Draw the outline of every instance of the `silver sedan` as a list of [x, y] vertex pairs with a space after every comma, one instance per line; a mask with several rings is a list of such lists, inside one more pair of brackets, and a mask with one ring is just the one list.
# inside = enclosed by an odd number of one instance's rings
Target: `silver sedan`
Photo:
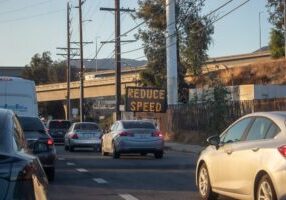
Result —
[[210, 137], [208, 141], [210, 145], [204, 150], [201, 153], [197, 163], [197, 174], [196, 179], [199, 192], [202, 198], [206, 200], [213, 200], [217, 198], [217, 194], [221, 194], [227, 196], [237, 199], [252, 200], [286, 200], [286, 128], [285, 124], [286, 118], [286, 112], [264, 112], [250, 114], [243, 117], [236, 121], [219, 136]]
[[74, 151], [74, 148], [86, 147], [90, 147], [94, 149], [94, 151], [100, 151], [101, 147], [101, 143], [102, 131], [96, 123], [88, 122], [79, 122], [71, 125], [70, 129], [68, 131], [65, 136], [64, 142], [65, 148], [65, 150]]
[[112, 126], [109, 133], [103, 135], [102, 140], [102, 153], [104, 156], [109, 153], [113, 155], [113, 158], [119, 158], [120, 154], [133, 153], [139, 153], [143, 156], [149, 153], [154, 153], [155, 158], [159, 159], [163, 157], [164, 142], [162, 133], [155, 127], [153, 123], [145, 121], [137, 120], [124, 120], [120, 121], [116, 121]]

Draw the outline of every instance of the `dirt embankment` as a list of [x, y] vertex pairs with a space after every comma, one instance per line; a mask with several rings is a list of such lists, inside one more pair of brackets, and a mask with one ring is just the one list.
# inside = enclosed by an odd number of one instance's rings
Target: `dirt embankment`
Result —
[[215, 78], [219, 78], [223, 84], [229, 86], [233, 85], [254, 84], [286, 84], [286, 59], [280, 59], [264, 62], [259, 62], [238, 67], [225, 69], [212, 72], [202, 75], [198, 77], [188, 77], [189, 82], [195, 86], [200, 87], [207, 85], [210, 85], [211, 81]]

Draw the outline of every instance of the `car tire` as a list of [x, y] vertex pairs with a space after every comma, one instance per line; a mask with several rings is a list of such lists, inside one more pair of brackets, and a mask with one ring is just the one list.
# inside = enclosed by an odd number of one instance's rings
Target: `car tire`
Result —
[[218, 195], [212, 191], [212, 189], [211, 185], [207, 168], [205, 164], [202, 164], [200, 168], [199, 167], [198, 178], [198, 187], [199, 193], [201, 197], [201, 199], [206, 200], [213, 200], [217, 199]]
[[55, 168], [53, 167], [54, 168], [50, 168], [46, 170], [46, 174], [49, 182], [53, 182], [55, 177]]
[[112, 153], [113, 159], [119, 159], [120, 158], [120, 154], [116, 149], [116, 147], [114, 143], [113, 144], [113, 155]]
[[102, 144], [101, 148], [101, 152], [102, 156], [107, 156], [108, 154], [108, 153], [104, 151], [104, 148]]
[[70, 152], [74, 152], [74, 147], [73, 146], [69, 146], [69, 150]]
[[147, 156], [147, 153], [140, 153], [141, 156]]
[[69, 147], [65, 145], [64, 147], [65, 151], [68, 151], [69, 149]]
[[[275, 190], [272, 182], [270, 178], [266, 173], [265, 175], [261, 177], [258, 183], [256, 190], [256, 200], [260, 199], [264, 199], [277, 200], [277, 198]], [[266, 195], [264, 191], [267, 191], [267, 193]]]
[[161, 151], [162, 152], [158, 152], [154, 153], [154, 157], [157, 159], [162, 159], [163, 157], [163, 152]]

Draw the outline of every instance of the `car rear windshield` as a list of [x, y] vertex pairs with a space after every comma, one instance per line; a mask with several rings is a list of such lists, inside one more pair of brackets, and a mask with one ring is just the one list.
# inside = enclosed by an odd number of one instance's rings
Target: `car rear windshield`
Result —
[[62, 121], [58, 120], [60, 121], [50, 121], [49, 126], [48, 128], [51, 129], [69, 129], [69, 128], [71, 124], [71, 122], [67, 121]]
[[122, 122], [124, 130], [125, 129], [155, 129], [155, 128], [154, 124], [153, 124], [149, 122], [143, 122], [140, 121], [136, 122]]
[[23, 131], [43, 131], [44, 133], [45, 129], [44, 126], [39, 118], [33, 117], [19, 117], [19, 121], [22, 127]]
[[87, 130], [85, 131], [94, 130], [99, 130], [99, 128], [97, 124], [89, 123], [78, 123], [80, 124], [76, 124], [74, 128], [76, 130]]

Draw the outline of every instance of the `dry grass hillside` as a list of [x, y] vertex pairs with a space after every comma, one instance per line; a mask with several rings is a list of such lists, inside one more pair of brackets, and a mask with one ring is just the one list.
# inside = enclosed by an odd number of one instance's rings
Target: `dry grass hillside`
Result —
[[187, 80], [189, 83], [194, 85], [198, 87], [201, 87], [205, 85], [211, 85], [211, 81], [215, 78], [219, 78], [224, 85], [231, 85], [254, 84], [286, 84], [286, 59], [277, 59], [279, 60], [274, 60], [266, 62], [259, 62], [238, 67], [221, 70], [216, 71], [201, 75], [200, 77], [188, 77]]

